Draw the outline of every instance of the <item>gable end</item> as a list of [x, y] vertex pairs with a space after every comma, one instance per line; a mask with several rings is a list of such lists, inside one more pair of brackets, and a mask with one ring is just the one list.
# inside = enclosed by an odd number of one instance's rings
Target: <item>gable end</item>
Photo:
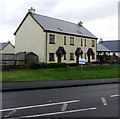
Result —
[[43, 30], [45, 33], [45, 30], [40, 23], [38, 23], [36, 19], [32, 16], [30, 12], [28, 12], [24, 18], [15, 32], [14, 35], [16, 35], [18, 31], [28, 16], [29, 14], [34, 20]]

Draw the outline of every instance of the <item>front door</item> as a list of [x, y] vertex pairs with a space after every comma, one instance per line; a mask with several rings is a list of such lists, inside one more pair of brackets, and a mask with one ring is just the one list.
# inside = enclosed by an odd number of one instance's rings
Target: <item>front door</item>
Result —
[[88, 56], [88, 63], [90, 63], [90, 53]]
[[58, 54], [58, 63], [61, 63], [61, 54], [62, 53]]
[[76, 63], [79, 64], [79, 55], [77, 55], [76, 58]]

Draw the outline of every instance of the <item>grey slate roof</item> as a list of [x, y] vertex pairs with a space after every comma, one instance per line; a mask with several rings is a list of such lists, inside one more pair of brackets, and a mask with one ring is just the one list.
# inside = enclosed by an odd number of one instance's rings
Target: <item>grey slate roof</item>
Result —
[[93, 38], [97, 39], [97, 37], [95, 36], [90, 32], [83, 26], [81, 26], [77, 24], [66, 21], [60, 20], [58, 19], [45, 16], [34, 13], [30, 13], [35, 20], [47, 31], [50, 31], [60, 33], [69, 34], [73, 35], [86, 37]]
[[0, 43], [0, 50], [2, 50], [10, 43], [7, 42], [3, 42], [5, 43]]
[[97, 51], [105, 51], [116, 52], [120, 52], [120, 40], [116, 40], [112, 41], [100, 41], [97, 46]]
[[101, 44], [97, 44], [97, 51], [111, 51], [109, 49], [105, 47]]

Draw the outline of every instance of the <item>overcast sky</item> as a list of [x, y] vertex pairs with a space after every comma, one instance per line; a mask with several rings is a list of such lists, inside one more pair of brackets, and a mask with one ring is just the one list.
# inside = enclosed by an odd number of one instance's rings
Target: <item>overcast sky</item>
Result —
[[0, 42], [5, 42], [9, 40], [13, 45], [15, 42], [15, 36], [13, 35], [15, 31], [27, 13], [29, 8], [32, 7], [36, 9], [36, 13], [43, 15], [52, 17], [57, 18], [75, 23], [78, 23], [79, 21], [83, 21], [83, 25], [91, 32], [97, 37], [99, 38], [98, 40], [98, 42], [101, 37], [104, 40], [118, 40], [118, 1], [120, 0], [0, 0], [0, 9], [1, 7], [0, 14], [0, 34], [1, 38]]

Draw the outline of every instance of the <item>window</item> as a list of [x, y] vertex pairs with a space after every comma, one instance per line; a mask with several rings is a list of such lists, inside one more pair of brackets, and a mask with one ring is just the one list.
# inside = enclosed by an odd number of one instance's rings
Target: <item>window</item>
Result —
[[85, 60], [86, 58], [86, 52], [85, 54]]
[[66, 45], [66, 36], [64, 36], [64, 45]]
[[81, 58], [83, 58], [83, 54], [81, 54]]
[[51, 44], [55, 44], [55, 35], [50, 34], [49, 39], [50, 37], [49, 42]]
[[64, 54], [64, 60], [66, 60], [66, 54]]
[[74, 45], [74, 38], [72, 37], [70, 37], [70, 45]]
[[81, 39], [81, 46], [83, 46], [83, 39]]
[[85, 48], [86, 46], [86, 38], [84, 42], [85, 42], [84, 45], [85, 43]]
[[92, 47], [95, 47], [95, 42], [96, 41], [92, 40]]
[[92, 57], [92, 59], [95, 59], [95, 56], [93, 52]]
[[49, 53], [49, 61], [54, 61], [54, 53]]
[[74, 53], [70, 53], [70, 60], [74, 60]]

